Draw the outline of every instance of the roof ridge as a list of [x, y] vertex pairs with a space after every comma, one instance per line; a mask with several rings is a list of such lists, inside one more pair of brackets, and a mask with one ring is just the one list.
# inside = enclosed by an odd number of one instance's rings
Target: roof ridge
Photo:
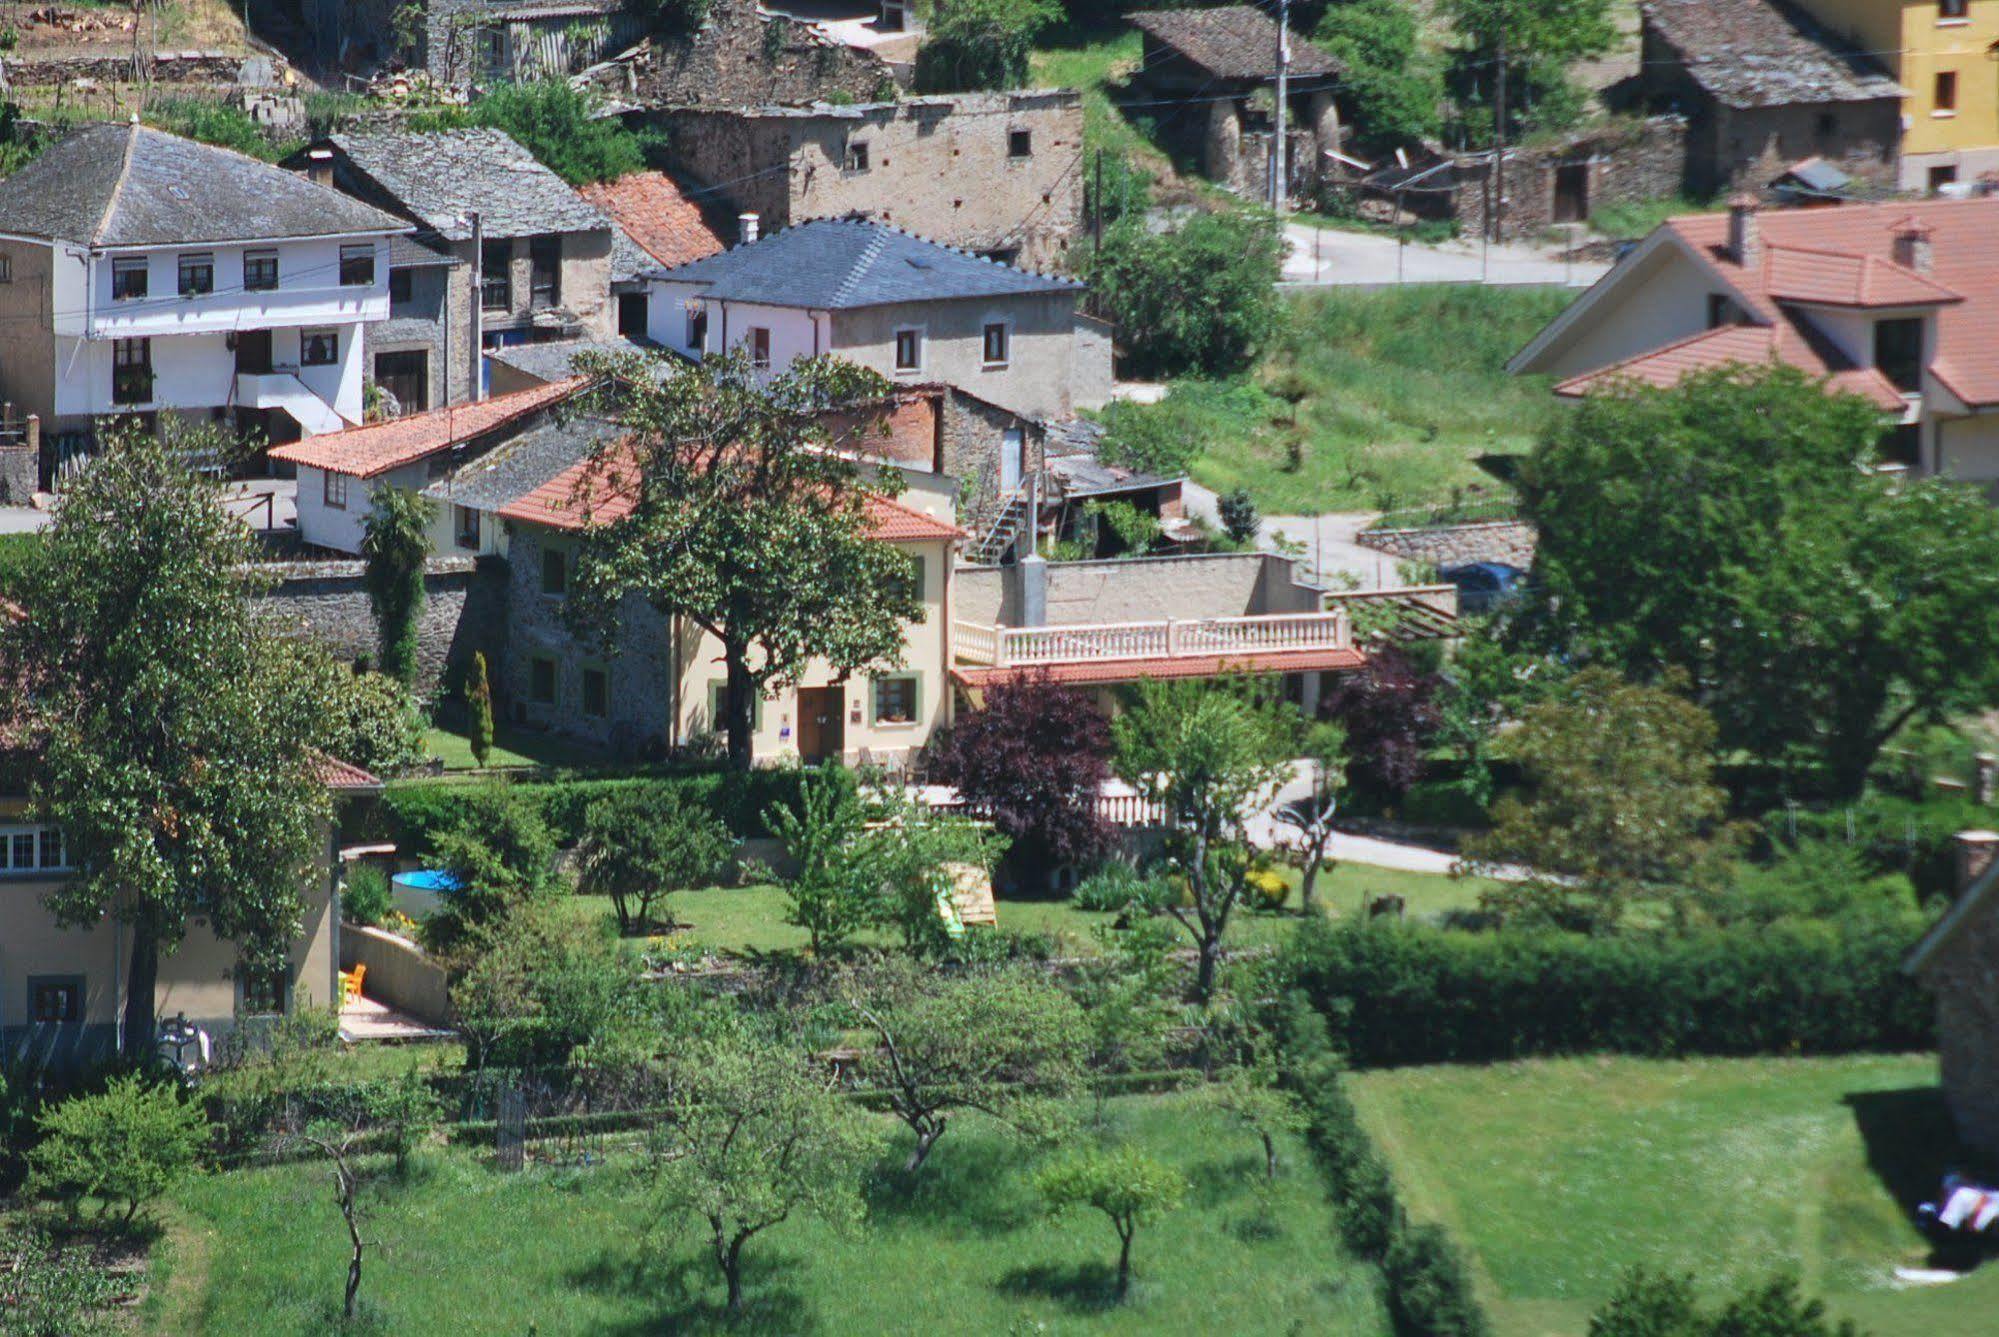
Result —
[[107, 196], [104, 210], [89, 240], [91, 245], [97, 245], [108, 231], [110, 222], [129, 177], [134, 150], [141, 127], [138, 115], [134, 112], [127, 132], [119, 174]]
[[863, 272], [872, 269], [886, 243], [885, 229], [889, 226], [869, 220], [859, 219], [850, 221], [871, 227], [867, 243], [862, 252], [835, 290], [835, 299], [842, 302], [849, 297]]

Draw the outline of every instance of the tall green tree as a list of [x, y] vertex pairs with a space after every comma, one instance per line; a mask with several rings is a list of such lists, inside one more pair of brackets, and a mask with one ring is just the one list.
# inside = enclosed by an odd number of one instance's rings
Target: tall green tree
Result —
[[1539, 530], [1534, 604], [1513, 626], [1516, 640], [1573, 662], [1606, 664], [1641, 682], [1677, 669], [1719, 725], [1719, 745], [1773, 761], [1816, 761], [1833, 792], [1856, 793], [1882, 744], [1911, 719], [1948, 716], [1999, 700], [1999, 517], [1978, 492], [1947, 479], [1903, 479], [1870, 473], [1885, 422], [1870, 402], [1831, 393], [1793, 369], [1776, 367], [1705, 372], [1666, 390], [1630, 387], [1595, 394], [1562, 419], [1521, 466], [1518, 485], [1526, 515]]
[[[562, 79], [502, 84], [471, 105], [470, 118], [475, 124], [503, 130], [532, 153], [536, 159], [574, 186], [607, 181], [646, 169], [646, 140], [626, 127], [618, 118], [598, 116], [589, 98]], [[659, 5], [662, 12], [690, 7]], [[700, 25], [696, 14], [691, 26]]]
[[424, 568], [430, 552], [429, 528], [435, 516], [435, 504], [415, 491], [383, 483], [375, 487], [371, 509], [365, 520], [362, 553], [364, 563], [363, 582], [377, 626], [381, 670], [407, 687], [415, 681], [420, 618], [425, 601]]
[[701, 885], [714, 879], [729, 859], [735, 845], [726, 825], [703, 804], [679, 788], [634, 786], [592, 803], [586, 811], [584, 835], [579, 850], [579, 893], [610, 897], [623, 935], [645, 930], [670, 891]]
[[1325, 11], [1313, 33], [1314, 40], [1346, 68], [1342, 78], [1345, 99], [1352, 106], [1355, 133], [1371, 145], [1390, 148], [1422, 140], [1437, 133], [1444, 93], [1440, 69], [1422, 46], [1417, 10], [1402, 0], [1335, 0]]
[[[583, 630], [614, 637], [620, 603], [634, 595], [714, 636], [721, 646], [727, 684], [724, 720], [729, 763], [744, 771], [753, 763], [754, 706], [768, 691], [793, 684], [810, 663], [823, 661], [837, 675], [855, 675], [900, 663], [908, 624], [921, 617], [905, 552], [870, 537], [865, 496], [897, 487], [892, 470], [872, 480], [840, 453], [821, 415], [836, 407], [879, 401], [889, 387], [878, 374], [833, 358], [802, 359], [774, 377], [753, 367], [745, 354], [730, 352], [662, 376], [664, 361], [635, 356], [598, 362], [630, 435], [600, 458], [585, 487], [631, 494], [630, 513], [587, 531], [568, 603], [568, 615]], [[588, 515], [591, 497], [577, 499]]]
[[[1439, 0], [1437, 10], [1450, 24], [1460, 42], [1455, 77], [1461, 101], [1490, 110], [1494, 105], [1498, 72], [1503, 64], [1509, 79], [1507, 134], [1523, 126], [1558, 128], [1580, 112], [1582, 99], [1567, 77], [1572, 64], [1609, 52], [1619, 39], [1611, 0]], [[1475, 121], [1467, 127], [1480, 143], [1489, 136], [1489, 125]]]
[[1120, 1302], [1128, 1296], [1133, 1242], [1139, 1226], [1179, 1207], [1188, 1188], [1185, 1176], [1132, 1147], [1108, 1151], [1088, 1151], [1069, 1155], [1044, 1167], [1034, 1182], [1050, 1213], [1059, 1214], [1081, 1207], [1102, 1212], [1114, 1228], [1120, 1243], [1114, 1294]]
[[926, 38], [916, 57], [913, 81], [918, 92], [933, 93], [1012, 89], [1028, 86], [1035, 38], [1061, 17], [1062, 9], [1054, 0], [936, 0]]
[[1270, 799], [1286, 773], [1299, 722], [1292, 711], [1255, 684], [1196, 682], [1144, 682], [1133, 704], [1113, 722], [1114, 766], [1121, 778], [1163, 802], [1169, 827], [1169, 846], [1186, 884], [1186, 905], [1170, 899], [1163, 908], [1192, 936], [1198, 950], [1196, 993], [1203, 1002], [1212, 997], [1224, 934], [1244, 888], [1239, 869], [1247, 844], [1245, 824], [1251, 814]]
[[1168, 232], [1152, 233], [1140, 218], [1126, 218], [1105, 233], [1102, 247], [1089, 256], [1084, 271], [1107, 315], [1115, 322], [1131, 374], [1150, 376], [1200, 375], [1228, 376], [1248, 368], [1279, 326], [1282, 316], [1275, 289], [1282, 265], [1282, 236], [1268, 217], [1240, 211], [1194, 215]]
[[492, 696], [486, 658], [482, 650], [474, 653], [464, 689], [468, 715], [468, 741], [475, 761], [480, 768], [486, 768], [494, 743], [494, 720]]
[[49, 904], [63, 924], [84, 927], [115, 916], [130, 930], [123, 1035], [129, 1057], [151, 1055], [159, 958], [200, 918], [256, 965], [277, 965], [299, 930], [306, 887], [330, 802], [316, 770], [315, 752], [325, 741], [327, 705], [282, 668], [290, 648], [266, 638], [253, 611], [250, 532], [220, 506], [218, 486], [184, 466], [206, 429], [171, 429], [164, 439], [129, 424], [109, 431], [102, 452], [71, 482], [36, 563], [22, 573], [15, 594], [27, 616], [8, 633], [36, 688], [30, 704], [31, 726], [41, 745], [30, 797], [35, 820], [61, 827], [76, 874], [51, 893]]

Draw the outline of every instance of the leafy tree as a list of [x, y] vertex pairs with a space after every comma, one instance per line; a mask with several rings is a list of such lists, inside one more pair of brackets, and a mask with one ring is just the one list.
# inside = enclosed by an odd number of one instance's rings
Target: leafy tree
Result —
[[1245, 822], [1255, 806], [1268, 798], [1285, 774], [1291, 740], [1283, 707], [1254, 685], [1156, 681], [1140, 684], [1132, 706], [1113, 722], [1116, 771], [1131, 784], [1163, 802], [1170, 830], [1169, 845], [1185, 881], [1188, 905], [1169, 901], [1164, 908], [1194, 938], [1199, 954], [1195, 993], [1204, 1002], [1212, 996], [1223, 936], [1242, 893], [1243, 882], [1226, 865], [1246, 848]]
[[798, 870], [785, 884], [792, 904], [785, 919], [808, 932], [811, 951], [816, 958], [837, 947], [870, 921], [873, 911], [869, 890], [854, 857], [865, 820], [865, 811], [851, 778], [844, 772], [825, 770], [800, 780], [798, 810], [781, 803], [770, 806], [765, 822]]
[[42, 1140], [29, 1153], [30, 1187], [37, 1195], [64, 1203], [73, 1215], [85, 1197], [99, 1198], [102, 1211], [123, 1204], [123, 1221], [130, 1223], [142, 1207], [160, 1197], [191, 1171], [206, 1141], [207, 1126], [198, 1107], [183, 1101], [175, 1089], [128, 1075], [113, 1078], [102, 1093], [74, 1097], [49, 1108], [37, 1121]]
[[930, 773], [937, 781], [954, 787], [972, 812], [988, 819], [1009, 842], [1011, 868], [1021, 883], [1042, 888], [1057, 868], [1090, 862], [1108, 847], [1113, 834], [1097, 811], [1097, 799], [1109, 774], [1110, 731], [1108, 722], [1084, 692], [1039, 675], [988, 688], [983, 706], [963, 716], [929, 746]]
[[1064, 991], [1038, 974], [1015, 970], [949, 977], [938, 982], [900, 972], [852, 1005], [873, 1031], [879, 1047], [860, 1061], [861, 1076], [885, 1096], [889, 1110], [909, 1127], [916, 1140], [904, 1168], [912, 1173], [920, 1168], [958, 1110], [976, 1110], [1015, 1127], [1045, 1127], [1056, 1111], [1051, 1102], [1069, 1093], [1080, 1081], [1088, 1034], [1081, 1009]]
[[30, 703], [30, 724], [42, 742], [32, 792], [33, 819], [62, 827], [75, 874], [49, 896], [49, 905], [67, 926], [97, 925], [111, 914], [130, 926], [123, 1035], [128, 1057], [151, 1057], [158, 960], [198, 916], [249, 959], [277, 961], [296, 936], [329, 802], [312, 757], [324, 734], [323, 703], [288, 688], [294, 679], [278, 671], [291, 651], [263, 635], [252, 609], [249, 531], [219, 505], [217, 486], [184, 467], [185, 451], [228, 448], [212, 428], [171, 428], [163, 440], [127, 425], [108, 432], [103, 451], [68, 484], [60, 512], [42, 539], [42, 559], [20, 575], [15, 595], [28, 616], [5, 632], [37, 688]]
[[730, 765], [742, 771], [751, 766], [755, 702], [771, 690], [794, 683], [809, 664], [824, 663], [836, 674], [856, 675], [901, 661], [907, 625], [923, 616], [908, 579], [907, 553], [870, 537], [865, 505], [867, 490], [893, 490], [893, 470], [865, 480], [858, 465], [836, 452], [821, 415], [836, 406], [878, 401], [888, 384], [873, 372], [828, 357], [801, 360], [773, 378], [751, 366], [746, 354], [730, 352], [660, 377], [661, 361], [635, 356], [595, 364], [612, 382], [630, 436], [600, 460], [588, 486], [608, 485], [634, 494], [629, 514], [588, 530], [567, 609], [581, 628], [614, 633], [619, 605], [628, 595], [646, 598], [662, 615], [684, 619], [719, 640], [727, 676], [725, 727]]
[[1061, 17], [1061, 7], [1052, 0], [935, 0], [926, 39], [917, 52], [913, 77], [916, 92], [939, 93], [1022, 88], [1030, 83], [1030, 63], [1035, 37]]
[[479, 949], [451, 989], [452, 1014], [467, 1046], [468, 1067], [555, 1067], [569, 1062], [578, 1049], [594, 1043], [610, 1045], [623, 1041], [622, 1030], [643, 1024], [634, 970], [620, 958], [615, 944], [553, 903], [520, 908], [479, 935]]
[[1561, 697], [1529, 709], [1509, 743], [1527, 778], [1528, 794], [1502, 798], [1493, 808], [1494, 826], [1467, 843], [1466, 866], [1489, 871], [1511, 865], [1530, 869], [1528, 877], [1485, 894], [1483, 903], [1499, 913], [1528, 915], [1596, 933], [1614, 929], [1636, 902], [1676, 898], [1686, 887], [1719, 887], [1728, 877], [1737, 832], [1726, 822], [1727, 794], [1713, 780], [1714, 723], [1699, 707], [1663, 688], [1626, 683], [1607, 670], [1591, 669], [1578, 674]]
[[579, 851], [581, 867], [578, 891], [611, 898], [623, 935], [642, 930], [652, 922], [652, 911], [672, 891], [711, 882], [732, 854], [733, 840], [725, 824], [682, 789], [646, 786], [628, 789], [591, 804], [586, 813], [584, 834]]
[[424, 923], [426, 945], [449, 956], [470, 948], [482, 928], [497, 923], [522, 904], [541, 897], [552, 888], [556, 842], [540, 812], [517, 792], [503, 785], [490, 785], [473, 792], [458, 820], [429, 837], [429, 862], [456, 881], [442, 911]]
[[669, 1216], [691, 1215], [705, 1224], [713, 1259], [726, 1282], [729, 1314], [742, 1312], [742, 1251], [753, 1238], [797, 1215], [811, 1214], [838, 1225], [858, 1220], [864, 1211], [857, 1181], [880, 1147], [878, 1136], [863, 1116], [835, 1092], [807, 1075], [801, 1056], [774, 1043], [739, 1037], [690, 1047], [675, 1066], [667, 1115], [651, 1134], [652, 1165], [660, 1187], [661, 1212]]
[[1335, 834], [1339, 800], [1346, 786], [1347, 749], [1345, 728], [1334, 722], [1318, 721], [1305, 731], [1303, 753], [1309, 789], [1279, 806], [1272, 815], [1277, 825], [1292, 833], [1283, 846], [1284, 857], [1300, 871], [1301, 912], [1309, 918], [1317, 912], [1316, 880], [1332, 864], [1326, 852]]
[[646, 169], [647, 140], [628, 129], [615, 117], [596, 117], [590, 100], [563, 79], [501, 84], [472, 104], [469, 114], [474, 124], [503, 130], [531, 153], [536, 159], [573, 186], [609, 181]]
[[1103, 246], [1088, 258], [1084, 274], [1116, 327], [1127, 355], [1127, 373], [1140, 376], [1233, 375], [1249, 368], [1283, 319], [1274, 288], [1281, 273], [1282, 247], [1278, 231], [1268, 218], [1241, 211], [1194, 215], [1169, 232], [1154, 233], [1138, 218], [1126, 218], [1105, 232]]
[[376, 487], [370, 513], [366, 518], [362, 552], [365, 562], [363, 581], [377, 626], [382, 671], [407, 686], [415, 681], [420, 618], [425, 601], [424, 571], [430, 548], [429, 528], [435, 517], [435, 504], [415, 491], [386, 484]]
[[[1592, 58], [1613, 49], [1619, 38], [1610, 0], [1441, 0], [1438, 10], [1454, 29], [1461, 43], [1455, 77], [1465, 104], [1493, 107], [1497, 70], [1503, 58], [1511, 81], [1508, 134], [1521, 125], [1557, 129], [1581, 111], [1581, 99], [1567, 81], [1567, 70], [1577, 61]], [[1476, 142], [1489, 142], [1489, 129], [1474, 120], [1467, 126]]]
[[417, 765], [425, 754], [425, 739], [420, 716], [406, 686], [384, 674], [353, 669], [310, 644], [288, 641], [272, 645], [268, 656], [273, 680], [268, 689], [297, 700], [300, 709], [318, 710], [324, 718], [314, 745], [326, 753], [379, 774]]
[[897, 930], [906, 948], [913, 952], [942, 953], [952, 940], [943, 912], [962, 875], [974, 870], [989, 876], [1006, 848], [1006, 841], [979, 822], [953, 815], [936, 814], [898, 794], [876, 796], [881, 815], [848, 855], [876, 926]]
[[1205, 1096], [1222, 1115], [1248, 1129], [1258, 1138], [1264, 1151], [1266, 1179], [1274, 1182], [1279, 1167], [1278, 1140], [1285, 1135], [1305, 1132], [1307, 1121], [1296, 1097], [1277, 1084], [1277, 1072], [1273, 1063], [1238, 1066], [1204, 1089]]
[[1338, 721], [1345, 728], [1349, 774], [1379, 794], [1399, 798], [1421, 776], [1424, 754], [1434, 739], [1439, 725], [1436, 678], [1419, 670], [1403, 650], [1383, 646], [1370, 653], [1365, 668], [1333, 678], [1321, 700], [1321, 715]]
[[1701, 373], [1666, 391], [1634, 387], [1593, 395], [1563, 419], [1522, 465], [1519, 483], [1524, 509], [1542, 536], [1536, 559], [1536, 604], [1517, 622], [1516, 639], [1573, 660], [1611, 665], [1641, 681], [1678, 669], [1719, 724], [1719, 746], [1773, 761], [1817, 760], [1836, 793], [1856, 793], [1883, 742], [1914, 717], [1956, 715], [1999, 699], [1999, 518], [1979, 494], [1947, 479], [1893, 480], [1855, 468], [1873, 459], [1883, 420], [1870, 402], [1829, 393], [1794, 369], [1774, 367]]
[[1765, 1282], [1752, 1284], [1712, 1314], [1702, 1310], [1691, 1278], [1638, 1268], [1624, 1273], [1609, 1301], [1590, 1318], [1589, 1337], [1859, 1337], [1852, 1322], [1832, 1323], [1821, 1301], [1801, 1297], [1796, 1277], [1781, 1274]]
[[[1092, 929], [1101, 949], [1097, 957], [1079, 965], [1074, 993], [1083, 1010], [1089, 1037], [1088, 1071], [1102, 1074], [1154, 1069], [1166, 1059], [1169, 1029], [1180, 1019], [1174, 996], [1180, 972], [1170, 953], [1179, 936], [1173, 926], [1158, 918], [1136, 918], [1124, 929], [1102, 924]], [[1100, 1080], [1096, 1085], [1100, 1116], [1110, 1086]]]
[[1239, 487], [1218, 498], [1218, 512], [1225, 531], [1230, 540], [1239, 545], [1252, 545], [1255, 541], [1261, 529], [1261, 518], [1254, 500], [1246, 488]]
[[1143, 214], [1150, 204], [1152, 180], [1150, 174], [1133, 163], [1126, 155], [1100, 152], [1089, 159], [1084, 184], [1085, 222], [1091, 226], [1108, 226], [1127, 216]]
[[1433, 138], [1441, 128], [1438, 110], [1445, 100], [1440, 70], [1422, 47], [1416, 10], [1399, 0], [1337, 0], [1328, 6], [1313, 32], [1315, 42], [1343, 64], [1342, 88], [1352, 108], [1356, 133], [1373, 146], [1391, 148]]
[[1434, 699], [1436, 711], [1435, 741], [1455, 751], [1466, 763], [1466, 789], [1481, 808], [1490, 802], [1493, 790], [1489, 748], [1503, 725], [1558, 689], [1568, 670], [1552, 659], [1519, 652], [1499, 637], [1474, 629], [1456, 642], [1452, 655], [1442, 669]]
[[1120, 1241], [1115, 1296], [1121, 1301], [1128, 1295], [1131, 1270], [1131, 1248], [1138, 1226], [1178, 1207], [1186, 1193], [1185, 1177], [1133, 1148], [1110, 1151], [1090, 1151], [1068, 1156], [1045, 1167], [1036, 1177], [1036, 1187], [1051, 1212], [1059, 1214], [1080, 1206], [1094, 1209], [1107, 1215]]
[[475, 651], [464, 689], [468, 713], [469, 744], [476, 763], [482, 769], [487, 766], [494, 743], [494, 721], [492, 697], [485, 654]]

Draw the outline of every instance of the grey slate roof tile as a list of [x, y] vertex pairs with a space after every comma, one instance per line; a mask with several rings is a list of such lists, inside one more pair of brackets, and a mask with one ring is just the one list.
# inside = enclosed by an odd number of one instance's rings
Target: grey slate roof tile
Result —
[[825, 310], [846, 309], [936, 299], [995, 297], [1080, 290], [1083, 285], [1071, 279], [1039, 274], [932, 242], [879, 222], [855, 219], [823, 219], [802, 223], [742, 246], [677, 267], [653, 271], [654, 278], [705, 285], [705, 297]]
[[289, 171], [244, 155], [142, 126], [101, 123], [75, 130], [0, 185], [0, 227], [18, 234], [106, 246], [142, 246], [408, 231], [407, 222]]
[[[1271, 15], [1253, 5], [1228, 5], [1219, 7], [1157, 10], [1132, 14], [1129, 22], [1218, 79], [1275, 79], [1277, 26]], [[1290, 77], [1305, 79], [1342, 73], [1339, 61], [1294, 31], [1291, 36]]]
[[626, 430], [614, 421], [582, 412], [555, 414], [467, 463], [422, 490], [425, 496], [442, 503], [456, 504], [483, 511], [495, 511], [517, 501], [553, 480]]
[[1676, 51], [1700, 87], [1725, 105], [1746, 109], [1791, 104], [1823, 104], [1902, 97], [1905, 91], [1883, 66], [1801, 12], [1770, 0], [1650, 0], [1641, 7], [1646, 23]]
[[497, 239], [608, 228], [610, 220], [506, 133], [489, 127], [437, 132], [382, 131], [337, 133], [329, 141], [349, 162], [422, 223], [450, 241], [465, 241], [472, 235], [466, 213], [478, 210], [485, 236]]

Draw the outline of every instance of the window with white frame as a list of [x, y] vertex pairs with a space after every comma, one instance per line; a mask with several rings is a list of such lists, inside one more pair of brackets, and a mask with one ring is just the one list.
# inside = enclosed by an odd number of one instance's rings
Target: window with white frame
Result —
[[375, 280], [376, 249], [373, 243], [363, 244], [341, 245], [339, 253], [339, 281], [341, 286], [372, 286]]
[[0, 874], [17, 874], [70, 871], [67, 853], [61, 831], [52, 825], [0, 825]]
[[748, 340], [752, 367], [758, 369], [768, 369], [771, 365], [771, 348], [770, 329], [763, 327], [751, 327], [748, 334]]
[[1009, 362], [1010, 348], [1010, 330], [1006, 321], [993, 321], [984, 323], [982, 334], [982, 364], [987, 367], [1003, 367]]
[[339, 360], [339, 333], [335, 328], [303, 330], [300, 335], [301, 347], [301, 366], [325, 366], [336, 365]]
[[325, 506], [332, 509], [346, 509], [348, 501], [348, 475], [328, 470], [322, 473], [323, 480], [322, 499]]
[[482, 539], [480, 511], [458, 504], [454, 508], [455, 526], [455, 542], [459, 548], [477, 551], [480, 547]]
[[708, 319], [705, 307], [695, 306], [688, 309], [686, 313], [686, 346], [690, 351], [699, 352], [705, 348]]
[[923, 340], [922, 330], [915, 328], [902, 328], [894, 332], [894, 369], [899, 372], [920, 371], [922, 366]]

